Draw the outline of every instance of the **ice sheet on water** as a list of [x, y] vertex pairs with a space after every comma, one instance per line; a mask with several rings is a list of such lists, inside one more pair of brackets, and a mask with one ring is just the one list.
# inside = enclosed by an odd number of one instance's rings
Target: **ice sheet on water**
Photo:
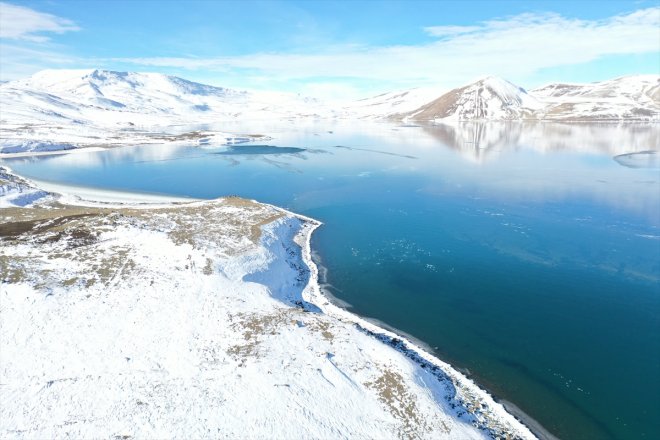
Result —
[[660, 156], [657, 151], [650, 150], [648, 151], [643, 151], [619, 155], [612, 158], [621, 165], [630, 168], [645, 168], [660, 169]]
[[307, 151], [306, 149], [294, 147], [280, 147], [268, 145], [234, 145], [221, 152], [215, 153], [221, 155], [268, 155], [291, 154], [301, 153]]

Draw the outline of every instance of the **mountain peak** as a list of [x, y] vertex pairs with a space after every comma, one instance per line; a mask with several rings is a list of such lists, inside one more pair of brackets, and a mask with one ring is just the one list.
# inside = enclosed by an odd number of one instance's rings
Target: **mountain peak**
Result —
[[490, 83], [499, 84], [512, 84], [511, 82], [501, 77], [493, 75], [488, 75], [480, 77], [475, 81], [472, 83], [481, 83], [486, 84]]
[[542, 104], [520, 87], [504, 79], [494, 76], [487, 76], [469, 84], [452, 90], [405, 116], [420, 120], [434, 120], [438, 119], [449, 120], [497, 119], [515, 119], [527, 117], [532, 110], [539, 108]]

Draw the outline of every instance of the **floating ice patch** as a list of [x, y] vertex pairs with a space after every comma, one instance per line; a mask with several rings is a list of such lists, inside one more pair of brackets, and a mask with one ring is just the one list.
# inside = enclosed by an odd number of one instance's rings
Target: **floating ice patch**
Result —
[[612, 157], [618, 163], [623, 166], [631, 168], [651, 168], [653, 169], [660, 168], [660, 156], [657, 151], [650, 150], [646, 151], [624, 154]]
[[301, 153], [306, 151], [306, 149], [294, 147], [281, 147], [266, 145], [234, 145], [227, 148], [227, 150], [215, 153], [221, 155], [268, 155], [291, 154]]

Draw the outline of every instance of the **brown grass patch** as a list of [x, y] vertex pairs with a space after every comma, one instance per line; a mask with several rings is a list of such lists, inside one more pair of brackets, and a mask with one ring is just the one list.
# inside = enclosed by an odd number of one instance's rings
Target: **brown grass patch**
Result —
[[399, 433], [399, 437], [407, 439], [419, 438], [422, 432], [429, 432], [430, 428], [424, 419], [420, 418], [415, 397], [412, 394], [407, 387], [402, 376], [397, 372], [386, 369], [380, 377], [374, 381], [365, 383], [366, 386], [376, 391], [381, 402], [383, 402], [393, 416], [402, 423]]

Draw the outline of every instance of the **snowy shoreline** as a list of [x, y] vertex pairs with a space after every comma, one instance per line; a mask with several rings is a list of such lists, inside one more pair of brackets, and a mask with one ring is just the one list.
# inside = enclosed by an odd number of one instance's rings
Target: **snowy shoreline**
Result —
[[296, 237], [296, 241], [301, 247], [303, 260], [312, 272], [307, 286], [303, 291], [303, 298], [321, 309], [323, 313], [342, 319], [349, 320], [368, 334], [391, 346], [424, 368], [436, 372], [435, 368], [439, 369], [438, 375], [446, 375], [463, 388], [463, 392], [472, 400], [476, 397], [481, 403], [485, 403], [496, 416], [514, 424], [519, 423], [535, 436], [542, 439], [552, 439], [556, 438], [534, 420], [518, 408], [511, 404], [516, 411], [515, 415], [506, 408], [504, 403], [496, 401], [491, 394], [448, 363], [443, 361], [426, 351], [420, 344], [416, 344], [406, 337], [377, 325], [347, 310], [336, 305], [324, 295], [318, 281], [318, 267], [312, 258], [311, 239], [313, 232], [323, 224], [311, 218], [284, 210], [286, 212], [307, 222]]
[[14, 158], [29, 157], [48, 156], [55, 155], [72, 154], [83, 153], [98, 152], [107, 150], [107, 148], [101, 147], [95, 147], [82, 147], [63, 149], [59, 149], [47, 151], [25, 151], [9, 153], [0, 153], [0, 159], [9, 159]]
[[[323, 224], [314, 219], [271, 205], [251, 201], [249, 202], [279, 212], [289, 219], [295, 219], [300, 222], [299, 228], [290, 239], [300, 250], [302, 262], [309, 268], [309, 278], [301, 293], [303, 302], [299, 306], [309, 312], [316, 308], [329, 317], [354, 327], [360, 333], [375, 341], [379, 341], [400, 353], [411, 362], [438, 380], [442, 386], [455, 393], [445, 393], [444, 398], [451, 409], [452, 416], [492, 436], [504, 433], [510, 433], [519, 438], [535, 438], [528, 427], [507, 411], [502, 404], [496, 402], [490, 395], [461, 373], [415, 344], [391, 331], [382, 328], [332, 304], [322, 292], [318, 280], [318, 268], [312, 259], [311, 238], [314, 231]], [[99, 206], [110, 207], [122, 206], [132, 208], [152, 208], [158, 206], [193, 206], [199, 204], [171, 205], [171, 203], [180, 199], [119, 192], [115, 191], [101, 191], [97, 193], [95, 189], [85, 189], [56, 184], [44, 189], [66, 194], [83, 195], [85, 200], [69, 196], [60, 199], [63, 203], [78, 206]], [[277, 231], [291, 231], [274, 225], [280, 221], [262, 226], [261, 246], [267, 248], [267, 240], [278, 240], [289, 250], [288, 238]], [[102, 196], [94, 201], [94, 194]], [[288, 223], [289, 228], [295, 225]], [[439, 385], [431, 385], [432, 389]], [[537, 433], [544, 437], [543, 433]]]
[[39, 188], [49, 192], [57, 193], [63, 196], [67, 204], [111, 203], [115, 203], [119, 205], [126, 204], [148, 204], [151, 208], [155, 204], [185, 203], [189, 202], [200, 201], [200, 199], [173, 196], [161, 194], [145, 193], [103, 189], [90, 187], [55, 183], [31, 178], [27, 180], [32, 182]]

